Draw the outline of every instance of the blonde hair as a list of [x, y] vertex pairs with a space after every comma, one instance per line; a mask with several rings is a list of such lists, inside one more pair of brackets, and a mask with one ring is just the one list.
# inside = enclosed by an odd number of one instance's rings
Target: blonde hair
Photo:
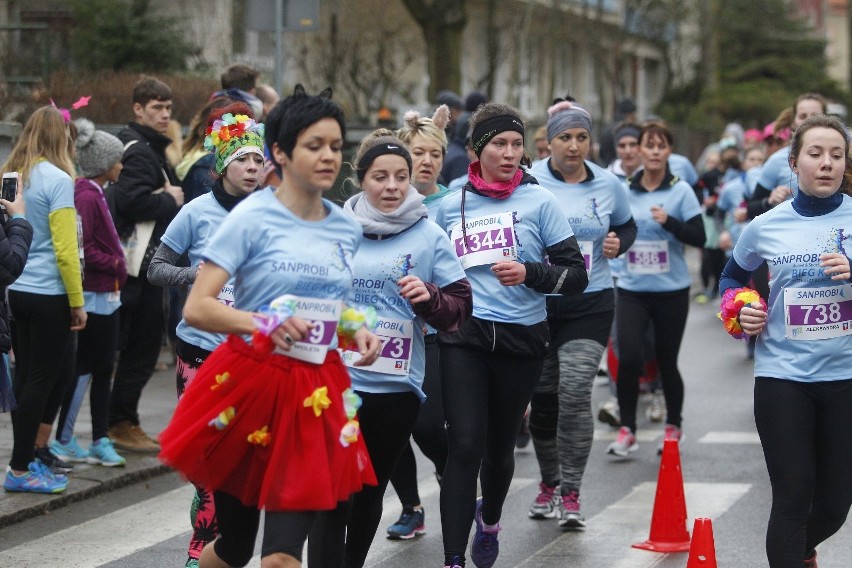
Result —
[[76, 169], [71, 155], [69, 151], [69, 131], [62, 115], [58, 109], [46, 106], [38, 109], [32, 114], [24, 126], [18, 140], [6, 161], [0, 169], [1, 173], [14, 172], [19, 172], [21, 176], [20, 182], [22, 187], [26, 187], [26, 180], [34, 166], [41, 160], [45, 160], [67, 173], [72, 179], [76, 177]]
[[403, 125], [396, 134], [400, 141], [402, 141], [406, 147], [410, 148], [416, 136], [421, 136], [438, 144], [441, 148], [443, 154], [446, 154], [448, 144], [445, 129], [450, 117], [449, 107], [446, 105], [440, 105], [431, 118], [423, 117], [416, 111], [409, 111], [404, 114]]

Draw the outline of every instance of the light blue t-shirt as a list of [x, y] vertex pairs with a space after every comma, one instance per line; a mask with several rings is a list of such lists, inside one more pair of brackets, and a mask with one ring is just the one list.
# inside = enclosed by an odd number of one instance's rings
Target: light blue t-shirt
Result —
[[23, 191], [26, 208], [26, 216], [33, 228], [33, 238], [26, 264], [22, 274], [8, 289], [19, 291], [47, 295], [58, 295], [67, 294], [57, 263], [49, 220], [50, 213], [65, 208], [75, 210], [73, 181], [69, 175], [54, 165], [46, 161], [41, 161], [32, 168], [28, 176]]
[[469, 178], [468, 174], [464, 174], [464, 175], [454, 179], [450, 181], [448, 185], [448, 189], [452, 192], [460, 189], [468, 182]]
[[[229, 212], [217, 202], [212, 192], [208, 192], [194, 199], [182, 207], [167, 228], [160, 241], [179, 254], [187, 254], [192, 267], [198, 267], [207, 242], [219, 227]], [[176, 335], [185, 342], [211, 352], [225, 340], [226, 335], [203, 331], [186, 324], [185, 319], [181, 319], [176, 328]], [[228, 306], [233, 297], [234, 278], [230, 278], [219, 297], [220, 301]]]
[[88, 313], [107, 316], [112, 314], [121, 307], [120, 292], [99, 292], [83, 291], [84, 303], [84, 310]]
[[670, 217], [686, 222], [702, 213], [701, 207], [691, 186], [681, 179], [668, 187], [661, 187], [651, 192], [631, 188], [628, 193], [631, 210], [638, 229], [636, 240], [624, 256], [624, 268], [617, 282], [619, 288], [636, 292], [666, 292], [684, 289], [690, 287], [691, 279], [684, 256], [684, 244], [651, 217], [651, 206], [661, 206]]
[[608, 260], [603, 256], [603, 241], [612, 225], [622, 225], [630, 220], [631, 213], [625, 188], [615, 175], [587, 160], [585, 164], [589, 177], [580, 184], [567, 183], [556, 178], [550, 168], [550, 158], [535, 163], [530, 172], [542, 186], [555, 195], [577, 239], [586, 264], [587, 272], [591, 268], [588, 285], [584, 293], [595, 292], [612, 288], [613, 284]]
[[[323, 204], [329, 215], [319, 221], [306, 221], [296, 216], [279, 201], [270, 187], [255, 192], [240, 203], [226, 216], [220, 227], [209, 240], [201, 256], [221, 267], [234, 277], [234, 304], [237, 309], [255, 312], [281, 295], [288, 294], [309, 298], [344, 301], [352, 286], [352, 259], [361, 241], [361, 227], [337, 206], [324, 198]], [[330, 348], [337, 348], [336, 333]]]
[[818, 306], [805, 310], [793, 306], [792, 323], [807, 315], [806, 323], [817, 324], [836, 322], [838, 326], [849, 325], [846, 313], [838, 308], [849, 304], [850, 297], [837, 295], [849, 281], [832, 281], [819, 266], [819, 254], [839, 252], [849, 256], [852, 251], [846, 249], [852, 230], [852, 199], [844, 196], [841, 206], [833, 212], [821, 216], [805, 217], [796, 212], [790, 200], [755, 218], [743, 232], [733, 252], [734, 260], [746, 270], [753, 271], [765, 260], [768, 264], [770, 274], [767, 324], [758, 336], [755, 352], [755, 375], [808, 382], [850, 379], [849, 354], [852, 350], [852, 335], [823, 339], [796, 340], [792, 338], [808, 326], [786, 328], [787, 311], [783, 289], [796, 289], [795, 296], [826, 297]]
[[787, 146], [773, 153], [764, 163], [762, 172], [758, 182], [763, 187], [771, 191], [778, 186], [786, 186], [790, 187], [794, 196], [798, 191], [798, 180], [796, 175], [792, 171], [788, 162], [791, 147]]
[[[353, 261], [354, 276], [352, 289], [346, 302], [351, 306], [371, 306], [376, 309], [380, 324], [376, 331], [385, 344], [379, 362], [384, 368], [394, 369], [392, 374], [359, 367], [348, 367], [354, 389], [366, 392], [384, 393], [413, 391], [423, 401], [426, 397], [422, 390], [425, 368], [424, 320], [415, 316], [411, 303], [400, 296], [397, 281], [407, 275], [417, 276], [425, 283], [432, 283], [440, 289], [466, 277], [446, 232], [425, 217], [407, 230], [394, 236], [380, 240], [364, 238]], [[398, 369], [407, 369], [407, 374], [396, 374]]]
[[691, 186], [693, 186], [697, 183], [699, 176], [691, 161], [685, 156], [673, 153], [669, 157], [668, 162], [670, 170], [673, 174], [684, 180]]
[[[452, 231], [456, 226], [461, 227], [461, 197], [465, 194], [465, 219], [468, 226], [476, 219], [509, 214], [513, 224], [512, 234], [517, 253], [517, 262], [542, 262], [546, 253], [545, 249], [569, 238], [573, 233], [554, 195], [538, 185], [528, 183], [518, 186], [508, 198], [503, 200], [490, 198], [465, 190], [453, 193], [442, 199], [434, 221], [452, 236]], [[465, 270], [473, 291], [473, 316], [484, 320], [525, 325], [533, 325], [546, 319], [545, 299], [544, 295], [522, 284], [515, 286], [502, 286], [489, 265], [478, 265]], [[469, 238], [478, 231], [474, 226], [467, 229]], [[462, 252], [460, 243], [452, 243], [458, 253]]]

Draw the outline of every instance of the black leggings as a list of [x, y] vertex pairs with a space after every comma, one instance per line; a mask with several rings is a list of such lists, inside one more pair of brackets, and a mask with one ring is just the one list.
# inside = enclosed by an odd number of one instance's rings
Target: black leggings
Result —
[[[719, 291], [719, 280], [727, 260], [725, 251], [717, 248], [703, 248], [702, 253], [700, 272], [702, 284], [704, 288], [704, 292], [715, 296]], [[713, 284], [712, 290], [710, 287], [711, 280]]]
[[[220, 535], [214, 543], [214, 550], [219, 558], [231, 566], [242, 567], [249, 563], [253, 555], [256, 536], [259, 527], [260, 511], [255, 507], [245, 505], [228, 493], [218, 491], [213, 494], [218, 518]], [[301, 562], [304, 544], [315, 523], [326, 516], [341, 517], [340, 512], [345, 512], [348, 508], [348, 502], [341, 502], [336, 510], [328, 511], [265, 512], [264, 533], [262, 543], [262, 558], [278, 552], [292, 556]], [[323, 557], [323, 549], [340, 549], [340, 542], [322, 542], [312, 537], [309, 547], [310, 568], [339, 568], [340, 561], [323, 563], [316, 560]]]
[[[436, 341], [436, 334], [426, 335], [426, 361], [424, 382], [422, 388], [427, 397], [421, 406], [412, 434], [415, 442], [426, 457], [433, 462], [436, 474], [441, 477], [446, 464], [448, 447], [443, 406], [439, 362], [439, 347]], [[417, 480], [417, 469], [414, 451], [409, 442], [404, 449], [391, 477], [391, 482], [398, 495], [404, 509], [409, 509], [420, 504], [420, 499]]]
[[347, 531], [344, 567], [349, 568], [359, 568], [363, 566], [381, 518], [383, 506], [383, 497], [391, 475], [403, 450], [408, 443], [420, 406], [420, 400], [413, 392], [397, 393], [370, 393], [356, 391], [363, 401], [358, 414], [362, 433], [378, 482], [378, 486], [366, 486], [353, 496]]
[[635, 292], [619, 289], [617, 296], [617, 328], [620, 357], [617, 380], [617, 391], [622, 425], [636, 432], [636, 410], [639, 393], [639, 379], [645, 363], [644, 336], [647, 327], [651, 321], [654, 327], [655, 351], [667, 407], [666, 423], [680, 427], [684, 392], [684, 385], [677, 365], [677, 361], [688, 314], [689, 302], [689, 289], [670, 292]]
[[[90, 405], [92, 425], [92, 440], [96, 441], [108, 435], [108, 417], [113, 372], [115, 368], [119, 329], [119, 311], [106, 315], [88, 313], [86, 327], [77, 334], [77, 346], [75, 376], [78, 383], [87, 375], [91, 375], [90, 392]], [[83, 399], [75, 397], [76, 388], [68, 388], [60, 412], [55, 436], [58, 441], [68, 443], [73, 433], [75, 422]]]
[[474, 517], [478, 474], [481, 482], [483, 501], [482, 515], [484, 523], [495, 524], [500, 520], [503, 506], [514, 472], [514, 451], [516, 439], [525, 411], [541, 373], [543, 360], [480, 351], [459, 346], [442, 344], [440, 365], [449, 444], [449, 454], [442, 482], [440, 500], [443, 537], [445, 555], [458, 555], [463, 559]]
[[13, 470], [27, 470], [29, 464], [34, 458], [34, 448], [40, 423], [53, 424], [66, 392], [72, 382], [74, 374], [74, 355], [76, 347], [76, 334], [70, 330], [71, 316], [67, 295], [47, 295], [16, 291], [9, 291], [9, 302], [14, 319], [11, 326], [16, 365], [13, 387], [18, 406], [12, 414], [14, 444], [10, 464]]
[[852, 446], [849, 442], [849, 433], [852, 429], [852, 380], [807, 383], [773, 378], [759, 377], [755, 380], [754, 399], [755, 421], [762, 445], [772, 488], [773, 498], [766, 539], [767, 556], [771, 568], [801, 568], [804, 559], [812, 554], [815, 547], [837, 532], [843, 525], [852, 504]]

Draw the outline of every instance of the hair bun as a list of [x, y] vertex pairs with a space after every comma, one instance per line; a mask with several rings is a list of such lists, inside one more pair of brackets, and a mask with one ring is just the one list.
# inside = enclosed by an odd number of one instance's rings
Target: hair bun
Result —
[[421, 117], [419, 112], [416, 110], [410, 110], [406, 111], [403, 117], [403, 122], [410, 127], [415, 128], [420, 120]]

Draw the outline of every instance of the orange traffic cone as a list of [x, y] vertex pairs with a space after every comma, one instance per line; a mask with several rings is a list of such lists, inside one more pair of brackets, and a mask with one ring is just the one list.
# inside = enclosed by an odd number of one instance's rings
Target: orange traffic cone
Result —
[[689, 550], [689, 556], [687, 568], [717, 568], [715, 553], [715, 549], [711, 519], [707, 518], [695, 518], [691, 544]]
[[677, 440], [665, 440], [663, 450], [653, 511], [649, 540], [631, 545], [635, 548], [658, 552], [684, 552], [690, 550], [690, 536], [686, 528], [687, 515], [678, 445]]

